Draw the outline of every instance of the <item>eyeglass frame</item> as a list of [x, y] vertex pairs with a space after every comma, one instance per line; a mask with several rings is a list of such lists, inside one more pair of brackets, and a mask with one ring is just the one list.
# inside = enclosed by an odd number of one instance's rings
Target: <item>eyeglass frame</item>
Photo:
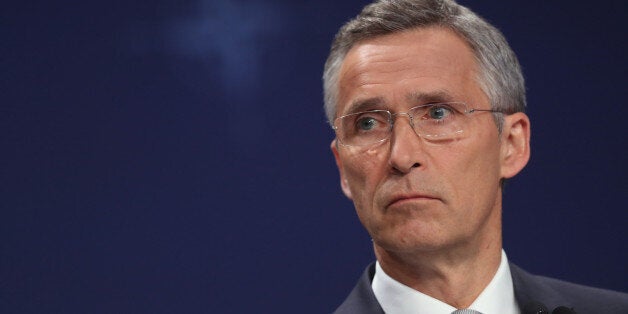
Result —
[[[330, 123], [332, 128], [336, 134], [336, 136], [340, 145], [350, 147], [362, 147], [375, 145], [389, 139], [394, 127], [395, 120], [395, 116], [404, 115], [410, 119], [410, 124], [416, 135], [422, 137], [417, 131], [413, 122], [414, 116], [408, 113], [418, 108], [425, 107], [430, 107], [440, 105], [460, 104], [464, 106], [465, 110], [462, 112], [465, 116], [477, 112], [487, 112], [504, 114], [508, 112], [498, 109], [485, 109], [475, 108], [467, 109], [467, 104], [464, 102], [457, 102], [453, 101], [451, 102], [444, 102], [430, 103], [409, 108], [406, 112], [400, 112], [394, 113], [389, 110], [383, 109], [379, 109], [369, 110], [346, 114], [334, 119], [334, 123]], [[388, 120], [390, 124], [388, 135], [380, 140], [371, 143], [360, 145], [351, 145], [343, 143], [338, 134], [338, 128], [335, 122], [343, 118], [353, 115], [368, 113], [371, 112], [384, 112], [388, 113], [389, 118]]]

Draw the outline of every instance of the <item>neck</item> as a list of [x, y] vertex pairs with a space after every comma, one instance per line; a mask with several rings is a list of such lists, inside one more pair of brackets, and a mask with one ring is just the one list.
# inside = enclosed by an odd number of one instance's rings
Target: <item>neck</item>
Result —
[[375, 254], [383, 270], [392, 278], [414, 289], [444, 302], [457, 308], [468, 308], [489, 283], [496, 273], [501, 261], [501, 252], [502, 244], [500, 232], [498, 237], [481, 241], [484, 245], [476, 246], [463, 245], [445, 250], [414, 252], [410, 253], [406, 252], [401, 253], [388, 251], [375, 244]]

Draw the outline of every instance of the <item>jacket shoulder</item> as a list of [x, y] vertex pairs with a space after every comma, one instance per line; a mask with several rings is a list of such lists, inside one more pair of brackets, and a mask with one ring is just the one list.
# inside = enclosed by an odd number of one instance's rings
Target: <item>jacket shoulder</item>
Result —
[[541, 276], [531, 274], [512, 264], [510, 264], [515, 293], [518, 303], [522, 306], [531, 301], [539, 302], [545, 304], [550, 310], [559, 306], [566, 306], [572, 308], [579, 314], [595, 313], [622, 314], [628, 313], [628, 294], [620, 292], [581, 285], [557, 279]]
[[371, 288], [372, 281], [375, 271], [375, 264], [371, 263], [366, 269], [349, 295], [339, 307], [332, 313], [337, 314], [353, 314], [357, 313], [372, 314], [384, 314], [384, 312], [377, 300]]

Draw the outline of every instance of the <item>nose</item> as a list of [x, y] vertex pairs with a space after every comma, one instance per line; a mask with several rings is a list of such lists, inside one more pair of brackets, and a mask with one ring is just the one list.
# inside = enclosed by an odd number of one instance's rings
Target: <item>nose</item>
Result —
[[[423, 163], [423, 142], [414, 129], [412, 125], [412, 117], [405, 113], [401, 113], [394, 116], [395, 121], [390, 140], [390, 149], [389, 164], [393, 172], [403, 174], [409, 173], [414, 168], [420, 167]], [[402, 116], [402, 115], [407, 117], [407, 119], [395, 119], [396, 117]]]

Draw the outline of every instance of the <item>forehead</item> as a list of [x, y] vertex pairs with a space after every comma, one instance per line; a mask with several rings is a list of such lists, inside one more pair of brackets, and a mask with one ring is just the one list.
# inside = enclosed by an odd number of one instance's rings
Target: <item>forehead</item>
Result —
[[478, 92], [479, 87], [475, 79], [476, 63], [472, 50], [462, 38], [452, 31], [438, 27], [429, 27], [410, 30], [366, 40], [352, 47], [347, 54], [340, 70], [339, 83], [338, 113], [342, 114], [350, 110], [349, 106], [353, 103], [374, 102], [369, 100], [376, 99], [378, 104], [394, 103], [398, 104], [416, 101], [416, 95], [436, 95], [443, 100], [464, 100], [468, 93]]

